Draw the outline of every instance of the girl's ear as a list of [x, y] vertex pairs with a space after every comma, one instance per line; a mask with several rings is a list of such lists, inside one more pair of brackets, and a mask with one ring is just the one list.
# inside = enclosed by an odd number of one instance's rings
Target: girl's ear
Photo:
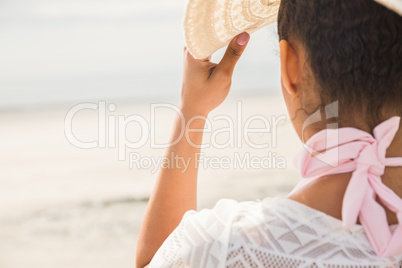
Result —
[[293, 95], [297, 94], [296, 86], [299, 81], [299, 73], [298, 68], [299, 64], [299, 60], [295, 51], [289, 43], [289, 42], [285, 40], [281, 40], [279, 46], [280, 44], [280, 53], [281, 71], [281, 75], [282, 83], [284, 87], [288, 94]]

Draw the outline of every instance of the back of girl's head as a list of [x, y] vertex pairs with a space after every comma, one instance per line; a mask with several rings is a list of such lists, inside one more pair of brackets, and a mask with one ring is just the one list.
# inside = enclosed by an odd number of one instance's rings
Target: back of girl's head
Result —
[[402, 17], [372, 0], [282, 0], [278, 16], [278, 31], [280, 40], [286, 40], [291, 44], [298, 41], [304, 48], [307, 56], [307, 63], [316, 82], [321, 98], [322, 106], [338, 100], [340, 104], [340, 115], [359, 115], [364, 117], [370, 126], [374, 126], [381, 122], [390, 113], [402, 115]]

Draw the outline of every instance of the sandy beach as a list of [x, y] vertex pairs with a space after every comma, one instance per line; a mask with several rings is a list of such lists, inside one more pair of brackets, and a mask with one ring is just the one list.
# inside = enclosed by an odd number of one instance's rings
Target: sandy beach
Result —
[[[126, 161], [119, 161], [121, 139], [114, 139], [116, 144], [113, 149], [113, 132], [110, 128], [112, 120], [133, 115], [141, 116], [146, 122], [151, 123], [151, 101], [134, 102], [113, 103], [115, 111], [106, 110], [107, 130], [105, 146], [98, 142], [98, 148], [88, 149], [76, 148], [65, 136], [65, 120], [72, 106], [35, 110], [5, 111], [0, 114], [1, 151], [0, 198], [0, 267], [10, 268], [29, 267], [83, 267], [134, 267], [134, 258], [138, 229], [157, 174], [154, 167], [136, 165], [130, 156], [153, 159], [163, 156], [164, 149], [153, 148], [150, 139], [139, 149], [125, 148]], [[298, 174], [293, 165], [293, 158], [301, 146], [287, 116], [286, 108], [281, 96], [268, 94], [250, 97], [230, 96], [226, 102], [210, 115], [212, 132], [205, 135], [205, 144], [212, 140], [216, 143], [203, 150], [205, 162], [211, 157], [229, 159], [229, 165], [218, 169], [213, 163], [200, 165], [199, 188], [199, 209], [210, 208], [221, 198], [231, 198], [239, 201], [262, 199], [269, 196], [286, 196], [298, 180]], [[99, 112], [88, 109], [75, 114], [72, 121], [72, 131], [78, 140], [88, 143], [99, 139]], [[160, 109], [155, 112], [155, 143], [160, 144], [168, 142], [175, 112]], [[250, 128], [264, 128], [263, 116], [270, 124], [274, 118], [281, 118], [275, 133], [250, 133], [246, 138], [237, 130], [248, 123]], [[143, 131], [137, 122], [131, 122], [125, 129], [128, 139], [136, 142]], [[234, 138], [223, 131], [218, 135], [213, 134], [228, 126], [225, 120], [218, 120], [217, 116], [234, 119], [235, 131]], [[253, 158], [263, 160], [263, 165], [243, 166]], [[234, 147], [216, 148], [232, 139]], [[268, 144], [268, 148], [259, 149], [249, 145]], [[248, 119], [256, 115], [261, 116], [250, 123]], [[94, 103], [99, 108], [101, 104]]]
[[[137, 234], [157, 173], [159, 161], [165, 150], [158, 145], [168, 142], [175, 113], [173, 109], [159, 107], [178, 103], [177, 95], [181, 85], [182, 59], [184, 39], [181, 25], [185, 4], [182, 0], [166, 1], [115, 0], [111, 1], [29, 0], [5, 0], [0, 11], [3, 20], [0, 37], [2, 62], [0, 78], [0, 268], [87, 268], [134, 267], [134, 260]], [[221, 198], [231, 198], [239, 201], [263, 199], [268, 196], [285, 196], [299, 179], [291, 161], [301, 145], [287, 118], [286, 108], [280, 95], [278, 44], [276, 26], [272, 25], [253, 34], [248, 48], [236, 68], [232, 91], [227, 101], [210, 115], [210, 124], [204, 140], [208, 148], [204, 150], [200, 167], [198, 200], [200, 209], [210, 208]], [[225, 52], [221, 49], [213, 55], [212, 60], [217, 63]], [[258, 128], [268, 130], [263, 134]]]

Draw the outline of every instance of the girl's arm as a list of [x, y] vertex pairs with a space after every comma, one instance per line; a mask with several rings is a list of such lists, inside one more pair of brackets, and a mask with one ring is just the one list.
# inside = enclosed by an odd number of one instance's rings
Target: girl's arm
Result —
[[170, 146], [165, 155], [169, 161], [170, 166], [161, 169], [141, 227], [138, 239], [136, 258], [136, 266], [140, 268], [148, 264], [164, 241], [179, 224], [185, 212], [197, 209], [197, 176], [198, 172], [196, 157], [200, 152], [199, 146], [202, 142], [203, 133], [195, 129], [203, 130], [206, 118], [210, 112], [221, 104], [227, 96], [230, 90], [233, 71], [237, 62], [244, 50], [249, 39], [248, 33], [243, 33], [233, 39], [220, 63], [216, 64], [210, 62], [209, 59], [201, 60], [194, 59], [185, 47], [184, 52], [184, 68], [181, 107], [182, 117], [178, 116], [175, 121], [174, 129], [171, 141], [179, 141]]

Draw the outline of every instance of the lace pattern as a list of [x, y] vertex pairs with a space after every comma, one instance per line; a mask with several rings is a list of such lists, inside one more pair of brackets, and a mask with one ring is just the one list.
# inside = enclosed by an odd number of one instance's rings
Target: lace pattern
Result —
[[[203, 210], [197, 213], [193, 211], [186, 214], [178, 227], [163, 244], [150, 264], [150, 267], [259, 267], [310, 268], [317, 267], [340, 268], [363, 268], [402, 267], [402, 256], [385, 258], [377, 256], [367, 238], [363, 228], [358, 224], [347, 230], [343, 228], [342, 222], [323, 213], [288, 199], [280, 198], [268, 198], [258, 202], [246, 202], [238, 203], [232, 200], [220, 200], [212, 210]], [[397, 227], [392, 225], [391, 231]]]

